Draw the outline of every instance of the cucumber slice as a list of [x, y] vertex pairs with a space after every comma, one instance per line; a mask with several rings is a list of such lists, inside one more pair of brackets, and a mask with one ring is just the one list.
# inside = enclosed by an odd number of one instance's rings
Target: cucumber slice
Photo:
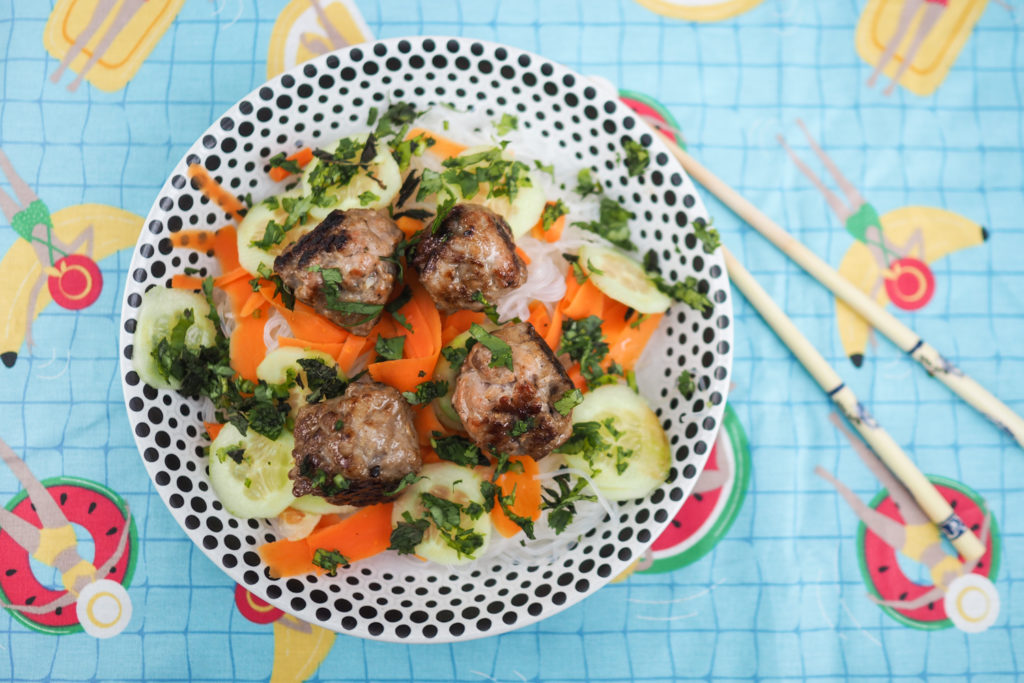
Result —
[[[464, 506], [473, 503], [482, 505], [484, 501], [480, 491], [482, 479], [474, 470], [450, 463], [436, 463], [423, 466], [419, 473], [424, 478], [409, 487], [393, 505], [392, 526], [404, 521], [403, 513], [408, 512], [415, 521], [427, 514], [421, 499], [421, 493], [429, 493]], [[490, 516], [485, 511], [478, 519], [473, 520], [463, 512], [460, 519], [460, 528], [472, 530], [483, 537], [483, 544], [473, 553], [473, 557], [462, 555], [448, 545], [436, 526], [432, 522], [424, 534], [422, 542], [416, 546], [415, 553], [425, 559], [446, 565], [454, 565], [468, 563], [485, 553], [491, 532]]]
[[269, 352], [260, 363], [256, 371], [257, 378], [272, 384], [279, 384], [285, 381], [289, 370], [293, 370], [298, 381], [290, 390], [289, 404], [292, 410], [292, 416], [300, 407], [305, 406], [308, 383], [306, 372], [298, 362], [301, 358], [316, 359], [335, 369], [341, 379], [347, 379], [344, 372], [336, 365], [335, 359], [323, 352], [292, 347], [281, 347]]
[[591, 244], [583, 244], [579, 250], [579, 263], [588, 274], [591, 280], [603, 293], [642, 314], [655, 314], [664, 312], [672, 305], [672, 300], [658, 289], [648, 277], [641, 265], [629, 257], [612, 248]]
[[[486, 183], [482, 184], [476, 195], [470, 198], [464, 197], [458, 186], [446, 185], [458, 199], [462, 199], [485, 206], [504, 218], [509, 225], [514, 238], [518, 238], [534, 227], [540, 219], [546, 203], [546, 197], [533, 173], [527, 173], [531, 186], [520, 185], [515, 198], [511, 203], [507, 197], [487, 198], [488, 187]], [[468, 156], [494, 148], [486, 145], [469, 147], [459, 157]], [[511, 159], [507, 154], [502, 158]]]
[[[613, 434], [603, 423], [599, 434], [609, 445], [608, 450], [593, 457], [591, 463], [581, 454], [564, 454], [565, 464], [589, 473], [599, 491], [609, 500], [622, 501], [643, 498], [666, 481], [671, 465], [671, 457], [668, 439], [657, 417], [642, 397], [624, 385], [605, 385], [585, 394], [583, 402], [573, 410], [573, 423], [588, 422], [604, 423], [608, 419], [618, 435]], [[627, 466], [621, 474], [617, 471], [616, 449], [620, 447], [633, 453], [622, 460]]]
[[[387, 145], [377, 142], [378, 153], [365, 170], [361, 169], [345, 186], [335, 186], [327, 189], [325, 194], [334, 196], [337, 200], [327, 211], [346, 210], [356, 208], [382, 208], [388, 206], [401, 188], [402, 182], [401, 172]], [[304, 169], [300, 187], [304, 195], [309, 195], [312, 191], [309, 181], [310, 172], [321, 164], [320, 160], [315, 157]], [[368, 134], [350, 136], [362, 145], [366, 141]], [[367, 192], [377, 197], [366, 203], [359, 196]], [[337, 146], [337, 141], [322, 147], [324, 151], [333, 152]]]
[[217, 333], [215, 326], [209, 319], [210, 308], [204, 296], [193, 292], [156, 286], [149, 290], [143, 295], [133, 340], [133, 365], [141, 380], [154, 388], [180, 389], [180, 382], [167, 379], [161, 374], [153, 353], [160, 341], [168, 336], [186, 310], [193, 310], [194, 321], [185, 334], [185, 345], [193, 351], [206, 346], [212, 346], [216, 343]]
[[[275, 440], [271, 440], [250, 429], [244, 437], [234, 425], [226, 424], [210, 446], [209, 467], [210, 480], [215, 494], [229, 513], [239, 518], [268, 518], [276, 516], [295, 501], [288, 472], [294, 465], [293, 457], [294, 439], [290, 432], [285, 431]], [[225, 452], [244, 448], [240, 463], [236, 461]]]
[[[452, 396], [454, 392], [458, 371], [442, 354], [438, 359], [435, 369], [433, 379], [437, 381], [446, 381], [448, 385], [448, 392], [443, 396], [433, 400], [433, 409], [438, 419], [446, 428], [456, 431], [463, 431], [463, 426], [459, 417], [452, 404]], [[470, 336], [468, 331], [455, 337], [446, 348], [459, 349], [464, 349]]]
[[290, 506], [297, 510], [315, 515], [325, 515], [329, 514], [346, 515], [351, 513], [358, 509], [354, 506], [342, 505], [333, 505], [329, 503], [322, 497], [311, 494], [293, 500]]
[[257, 277], [260, 263], [272, 270], [274, 259], [293, 243], [309, 232], [333, 210], [316, 206], [311, 209], [305, 222], [292, 228], [285, 234], [281, 243], [273, 245], [266, 250], [250, 244], [263, 238], [268, 222], [273, 220], [280, 224], [285, 223], [288, 213], [279, 205], [282, 198], [297, 198], [302, 196], [302, 187], [298, 187], [275, 197], [278, 201], [278, 209], [273, 209], [264, 202], [260, 202], [251, 207], [239, 225], [237, 232], [237, 245], [240, 265], [253, 275]]

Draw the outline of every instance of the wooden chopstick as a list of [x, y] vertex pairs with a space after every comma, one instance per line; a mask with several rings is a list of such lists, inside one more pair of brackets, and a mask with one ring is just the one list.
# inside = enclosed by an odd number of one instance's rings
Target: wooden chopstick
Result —
[[710, 171], [666, 136], [655, 128], [656, 133], [680, 162], [690, 176], [706, 188], [745, 221], [770, 241], [870, 324], [923, 366], [930, 375], [938, 379], [969, 404], [1024, 446], [1024, 419], [982, 386], [944, 358], [936, 349], [843, 277], [839, 273], [760, 210]]
[[968, 563], [981, 558], [987, 549], [957, 515], [953, 509], [889, 434], [880, 426], [834, 369], [734, 256], [724, 246], [722, 249], [730, 279], [802, 364], [887, 467], [907, 489], [931, 521], [934, 522]]

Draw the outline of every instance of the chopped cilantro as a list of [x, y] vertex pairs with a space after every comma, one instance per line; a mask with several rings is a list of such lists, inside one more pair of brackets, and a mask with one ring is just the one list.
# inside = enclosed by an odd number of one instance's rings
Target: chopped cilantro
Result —
[[294, 310], [295, 298], [293, 290], [285, 284], [280, 276], [276, 274], [267, 266], [261, 262], [257, 267], [258, 274], [263, 278], [272, 282], [275, 286], [275, 290], [272, 296], [276, 297], [280, 295], [281, 301], [288, 310]]
[[566, 318], [562, 323], [563, 332], [558, 354], [567, 353], [571, 360], [579, 362], [582, 376], [589, 383], [595, 380], [603, 374], [601, 364], [610, 349], [604, 339], [601, 319], [596, 316], [589, 316], [583, 319]]
[[535, 425], [536, 420], [532, 416], [524, 420], [516, 420], [513, 425], [509, 435], [513, 438], [516, 438], [525, 434], [531, 430]]
[[545, 232], [548, 231], [557, 220], [568, 213], [568, 209], [562, 200], [558, 199], [555, 203], [547, 203], [544, 208], [541, 215], [542, 227]]
[[456, 197], [449, 192], [447, 198], [438, 204], [435, 215], [430, 227], [430, 234], [436, 234], [441, 225], [455, 206], [457, 202]]
[[642, 144], [627, 137], [623, 144], [626, 154], [625, 162], [629, 176], [633, 177], [641, 175], [650, 164], [650, 153]]
[[378, 355], [377, 362], [383, 361], [392, 361], [402, 359], [406, 336], [386, 337], [379, 334], [375, 346], [375, 351]]
[[344, 277], [338, 268], [324, 268], [318, 265], [308, 267], [308, 271], [320, 273], [324, 283], [323, 290], [326, 300], [325, 305], [328, 310], [340, 312], [345, 314], [363, 316], [354, 322], [346, 323], [345, 327], [355, 327], [367, 322], [380, 314], [385, 309], [383, 304], [370, 304], [362, 302], [341, 300], [341, 286]]
[[528, 539], [535, 540], [534, 529], [534, 524], [531, 517], [519, 515], [513, 511], [512, 507], [515, 501], [517, 485], [514, 485], [511, 493], [506, 495], [498, 495], [497, 500], [502, 510], [507, 517], [523, 530]]
[[439, 432], [433, 431], [431, 435], [430, 443], [440, 459], [468, 467], [474, 467], [487, 462], [486, 457], [481, 454], [479, 447], [464, 437], [456, 436], [445, 436]]
[[579, 389], [573, 388], [565, 393], [558, 399], [553, 404], [555, 408], [561, 415], [566, 416], [571, 412], [573, 408], [583, 402], [583, 395]]
[[558, 486], [558, 490], [543, 488], [546, 496], [542, 496], [542, 508], [548, 510], [548, 524], [558, 534], [562, 533], [575, 516], [576, 512], [575, 505], [580, 502], [597, 500], [595, 495], [585, 495], [581, 492], [586, 488], [588, 482], [584, 479], [578, 479], [574, 485], [570, 487], [570, 475], [566, 473], [555, 476], [554, 480]]
[[659, 275], [653, 275], [651, 279], [658, 289], [676, 301], [684, 303], [699, 312], [704, 313], [713, 308], [713, 304], [706, 294], [700, 291], [699, 283], [695, 277], [689, 276], [682, 282], [668, 283]]
[[404, 475], [393, 490], [385, 492], [385, 495], [390, 496], [396, 495], [403, 490], [423, 478], [424, 477], [418, 475], [414, 472], [410, 472]]
[[245, 449], [243, 441], [218, 449], [214, 455], [222, 462], [223, 462], [229, 459], [240, 465], [243, 460]]
[[344, 421], [341, 419], [337, 419], [339, 420], [336, 420], [333, 427], [334, 431], [339, 431], [343, 430], [344, 426]]
[[688, 400], [692, 398], [696, 390], [696, 385], [690, 372], [685, 369], [679, 376], [677, 380], [677, 387], [680, 393]]
[[496, 131], [499, 136], [506, 136], [510, 131], [518, 129], [518, 118], [515, 116], [507, 113], [503, 113], [501, 119], [494, 124]]
[[466, 529], [461, 528], [461, 519], [463, 512], [463, 507], [458, 503], [427, 493], [420, 493], [420, 499], [427, 512], [427, 518], [434, 523], [438, 530], [442, 539], [460, 556], [473, 557], [475, 552], [482, 546], [485, 540], [484, 536], [476, 532], [472, 528]]
[[367, 126], [373, 126], [377, 119], [378, 113], [379, 113], [377, 107], [371, 106], [369, 110], [368, 115]]
[[341, 553], [336, 550], [329, 550], [322, 548], [317, 548], [314, 553], [312, 564], [326, 571], [328, 576], [332, 577], [337, 576], [337, 570], [339, 566], [348, 567], [351, 563]]
[[296, 161], [288, 159], [283, 151], [269, 158], [268, 161], [270, 168], [280, 168], [290, 174], [294, 174], [301, 173], [301, 168]]
[[536, 169], [547, 174], [553, 178], [554, 178], [554, 166], [551, 164], [545, 165], [539, 160], [535, 160], [534, 163]]
[[603, 186], [598, 182], [593, 179], [590, 169], [584, 168], [579, 171], [577, 175], [577, 186], [574, 191], [582, 197], [592, 195], [598, 195], [603, 193]]
[[504, 144], [466, 156], [446, 159], [443, 163], [445, 169], [441, 174], [441, 179], [450, 186], [457, 186], [465, 199], [473, 198], [478, 192], [482, 183], [487, 185], [487, 198], [506, 196], [511, 202], [517, 196], [519, 187], [532, 185], [529, 175], [529, 166], [522, 162], [503, 158]]
[[337, 366], [330, 367], [322, 360], [318, 358], [301, 358], [296, 361], [305, 373], [306, 377], [306, 385], [310, 392], [306, 397], [307, 403], [317, 403], [323, 400], [334, 398], [343, 394], [347, 388], [348, 383], [339, 377]]
[[470, 328], [470, 336], [485, 347], [491, 352], [492, 356], [490, 363], [490, 367], [505, 367], [511, 371], [513, 366], [511, 347], [504, 341], [487, 331], [477, 323], [473, 323]]
[[422, 541], [425, 533], [430, 525], [429, 520], [425, 519], [414, 520], [409, 512], [403, 512], [403, 521], [400, 521], [391, 532], [389, 549], [395, 550], [400, 554], [413, 554], [416, 548]]
[[403, 397], [412, 405], [419, 405], [428, 403], [434, 399], [442, 397], [446, 395], [448, 390], [448, 382], [441, 380], [437, 381], [429, 381], [423, 382], [417, 385], [415, 392], [402, 392]]
[[479, 303], [483, 306], [483, 311], [490, 321], [495, 324], [499, 324], [499, 318], [495, 304], [488, 301], [481, 291], [476, 291], [472, 296], [472, 301]]
[[374, 131], [377, 138], [382, 138], [394, 135], [400, 132], [406, 126], [414, 121], [420, 114], [416, 110], [413, 104], [405, 102], [400, 102], [392, 104], [381, 116]]
[[267, 223], [262, 239], [250, 241], [250, 246], [256, 247], [264, 251], [268, 251], [273, 246], [281, 243], [285, 235], [285, 228], [272, 219]]
[[631, 241], [628, 223], [630, 219], [635, 218], [634, 214], [623, 207], [617, 202], [606, 197], [601, 198], [598, 221], [580, 222], [574, 222], [573, 225], [595, 233], [603, 237], [613, 244], [626, 250], [636, 250], [636, 245]]
[[714, 252], [721, 244], [719, 233], [701, 218], [694, 220], [693, 225], [696, 237], [702, 243], [704, 252], [709, 254]]
[[371, 204], [380, 200], [380, 197], [376, 194], [368, 190], [361, 193], [358, 197], [360, 204], [360, 206], [365, 207]]
[[444, 346], [440, 352], [449, 363], [453, 371], [458, 372], [462, 365], [468, 355], [468, 349], [464, 347]]
[[585, 283], [588, 277], [579, 262], [579, 257], [573, 254], [563, 253], [562, 256], [570, 265], [574, 277], [577, 283], [581, 285]]

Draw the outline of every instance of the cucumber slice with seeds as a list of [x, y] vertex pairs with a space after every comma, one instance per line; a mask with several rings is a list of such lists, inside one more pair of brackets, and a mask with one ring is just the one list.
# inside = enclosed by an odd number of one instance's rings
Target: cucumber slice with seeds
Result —
[[591, 280], [603, 293], [642, 314], [654, 314], [663, 313], [672, 305], [672, 300], [658, 289], [648, 276], [641, 265], [626, 255], [612, 248], [593, 244], [585, 244], [579, 248], [579, 262], [589, 276]]
[[347, 379], [344, 372], [336, 365], [335, 359], [323, 352], [292, 347], [280, 347], [268, 353], [258, 366], [256, 372], [257, 378], [272, 384], [280, 384], [286, 380], [288, 371], [292, 369], [298, 382], [290, 388], [289, 404], [291, 408], [293, 417], [298, 409], [306, 404], [305, 396], [309, 393], [306, 372], [298, 362], [301, 359], [313, 359], [322, 361], [328, 368], [334, 368], [342, 380]]
[[161, 374], [153, 353], [162, 339], [167, 338], [186, 310], [192, 310], [194, 321], [185, 334], [185, 346], [192, 350], [215, 345], [217, 336], [214, 324], [208, 317], [211, 309], [204, 296], [193, 292], [157, 286], [144, 293], [139, 311], [133, 341], [133, 365], [141, 380], [154, 388], [171, 389], [180, 389], [180, 382], [166, 378]]
[[294, 437], [286, 431], [273, 441], [251, 429], [243, 436], [233, 424], [226, 424], [210, 446], [209, 465], [210, 482], [217, 497], [229, 513], [239, 518], [267, 518], [276, 516], [296, 500], [292, 493], [292, 483], [287, 473], [294, 465], [293, 457]]
[[[423, 518], [427, 513], [421, 498], [421, 493], [428, 493], [464, 506], [474, 503], [482, 505], [484, 501], [480, 489], [483, 478], [472, 469], [450, 463], [436, 463], [423, 466], [419, 473], [423, 478], [407, 488], [394, 504], [392, 519], [393, 527], [404, 521], [403, 514], [408, 512], [414, 521]], [[490, 516], [486, 511], [474, 521], [463, 512], [460, 519], [460, 528], [469, 529], [483, 537], [483, 544], [474, 552], [472, 557], [459, 553], [447, 543], [434, 523], [428, 527], [420, 544], [416, 546], [415, 553], [422, 558], [445, 565], [467, 564], [486, 552], [491, 530]]]
[[[573, 423], [590, 422], [601, 423], [600, 435], [608, 444], [608, 449], [588, 461], [582, 454], [564, 454], [565, 463], [590, 474], [600, 492], [609, 500], [622, 501], [643, 498], [666, 481], [671, 465], [671, 455], [668, 439], [657, 417], [644, 398], [625, 385], [604, 385], [584, 395], [584, 401], [573, 410]], [[618, 447], [631, 454], [620, 459], [616, 455]], [[603, 423], [610, 419], [615, 432], [609, 430]], [[625, 468], [620, 474], [616, 466], [625, 463]]]

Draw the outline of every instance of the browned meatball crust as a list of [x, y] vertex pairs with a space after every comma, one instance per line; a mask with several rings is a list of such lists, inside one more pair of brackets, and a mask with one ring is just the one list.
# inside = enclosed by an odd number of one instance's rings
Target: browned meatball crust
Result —
[[421, 466], [421, 453], [410, 407], [398, 391], [387, 385], [371, 382], [358, 382], [350, 385], [342, 396], [319, 403], [302, 406], [296, 413], [294, 430], [295, 444], [293, 455], [296, 465], [288, 475], [293, 481], [293, 493], [296, 497], [311, 494], [325, 497], [331, 504], [364, 506], [391, 499], [386, 492], [393, 491], [407, 474], [418, 472]]
[[424, 233], [412, 259], [412, 264], [418, 272], [422, 284], [440, 310], [448, 313], [460, 310], [482, 311], [485, 305], [473, 297], [480, 292], [489, 304], [524, 284], [527, 278], [526, 266], [516, 251], [510, 228], [503, 218], [486, 207], [470, 203], [460, 203], [453, 208], [434, 234]]
[[[457, 376], [452, 403], [471, 439], [483, 447], [514, 455], [528, 455], [536, 459], [543, 458], [566, 441], [572, 432], [571, 412], [563, 416], [553, 404], [574, 386], [552, 350], [529, 322], [506, 325], [492, 334], [511, 346], [513, 369], [489, 366], [493, 355], [483, 344], [477, 343], [472, 347]], [[518, 437], [511, 435], [517, 422], [533, 425]]]
[[[330, 309], [327, 289], [337, 287], [337, 301], [379, 305], [387, 303], [397, 285], [398, 264], [389, 260], [404, 235], [391, 218], [381, 211], [367, 209], [353, 209], [346, 211], [333, 211], [315, 229], [303, 236], [275, 259], [274, 270], [294, 292], [296, 299], [309, 305], [332, 322], [359, 336], [365, 336], [379, 319], [380, 314], [369, 316], [365, 313], [345, 312]], [[320, 269], [338, 269], [342, 282], [325, 286], [324, 277]]]

